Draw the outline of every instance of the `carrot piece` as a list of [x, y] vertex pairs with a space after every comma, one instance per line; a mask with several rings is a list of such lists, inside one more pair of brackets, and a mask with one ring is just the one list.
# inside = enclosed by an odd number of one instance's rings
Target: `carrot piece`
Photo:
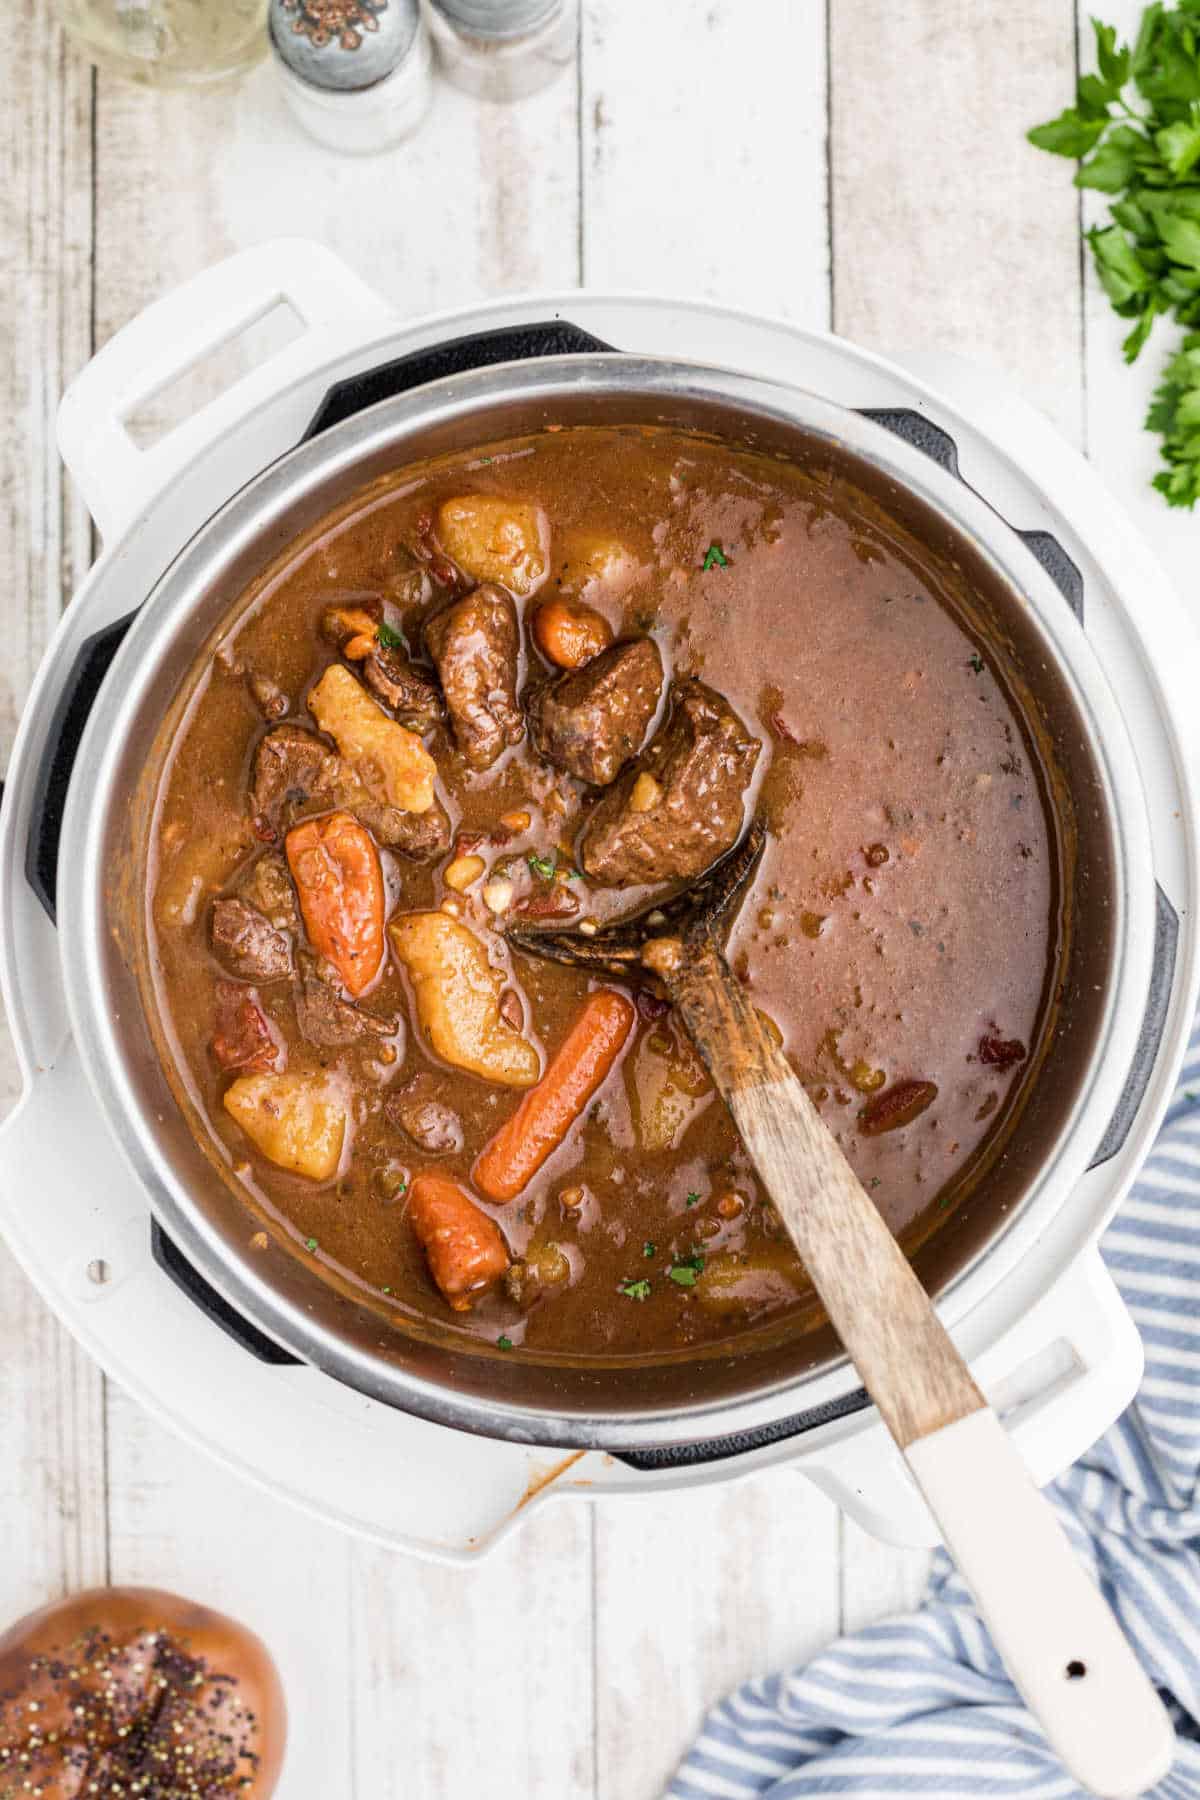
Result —
[[507, 1273], [510, 1259], [502, 1234], [493, 1220], [450, 1177], [435, 1171], [425, 1171], [414, 1179], [410, 1188], [408, 1213], [426, 1257], [433, 1279], [454, 1311], [468, 1310], [475, 1295]]
[[378, 854], [366, 829], [349, 813], [341, 811], [304, 821], [288, 832], [285, 842], [287, 859], [297, 890], [307, 935], [316, 952], [334, 966], [350, 996], [357, 998], [377, 975], [383, 959], [385, 903], [383, 876]]
[[592, 608], [583, 604], [557, 598], [543, 602], [534, 615], [533, 634], [538, 647], [551, 663], [566, 670], [578, 668], [607, 648], [613, 639], [613, 632], [606, 619]]
[[517, 1109], [485, 1147], [474, 1166], [473, 1177], [480, 1190], [496, 1203], [514, 1199], [565, 1137], [610, 1072], [636, 1020], [635, 1008], [625, 996], [609, 988], [590, 994], [567, 1037], [550, 1062], [540, 1082], [526, 1094]]

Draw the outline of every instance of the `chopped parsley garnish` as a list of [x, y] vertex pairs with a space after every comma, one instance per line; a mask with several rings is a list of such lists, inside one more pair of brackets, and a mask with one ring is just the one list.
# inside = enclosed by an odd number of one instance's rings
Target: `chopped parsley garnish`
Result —
[[694, 1287], [698, 1277], [704, 1270], [705, 1264], [703, 1256], [695, 1254], [675, 1263], [667, 1271], [669, 1277], [676, 1285], [686, 1288]]
[[497, 1344], [500, 1349], [504, 1351], [510, 1350], [513, 1346], [512, 1340], [506, 1334], [501, 1334], [497, 1339]]
[[622, 1283], [619, 1291], [626, 1297], [639, 1302], [644, 1301], [649, 1297], [651, 1290], [651, 1282], [645, 1278]]
[[531, 851], [527, 856], [527, 863], [534, 874], [547, 881], [552, 880], [555, 874], [557, 863], [556, 855], [552, 853], [547, 857], [540, 856]]
[[642, 1253], [644, 1258], [649, 1259], [653, 1258], [656, 1254], [657, 1248], [656, 1244], [650, 1240], [646, 1240], [643, 1245], [643, 1249]]
[[698, 1192], [693, 1191], [689, 1191], [687, 1195], [685, 1204], [688, 1208], [692, 1208], [699, 1203], [701, 1197]]
[[714, 566], [724, 567], [728, 566], [728, 559], [718, 543], [715, 541], [710, 544], [703, 560], [702, 569], [709, 572]]
[[973, 654], [969, 660], [969, 667], [977, 674], [982, 673], [985, 665], [981, 657], [977, 654]]
[[381, 1291], [385, 1295], [391, 1296], [392, 1291], [391, 1286], [384, 1286]]
[[396, 631], [385, 622], [381, 621], [376, 629], [377, 640], [382, 647], [390, 649], [396, 649], [405, 647], [405, 640], [402, 634]]
[[881, 1178], [877, 1176], [873, 1176], [870, 1180], [869, 1184], [869, 1188], [873, 1191], [881, 1185]]
[[310, 1237], [305, 1240], [305, 1247], [311, 1252], [315, 1252], [318, 1248], [318, 1240], [314, 1237]]

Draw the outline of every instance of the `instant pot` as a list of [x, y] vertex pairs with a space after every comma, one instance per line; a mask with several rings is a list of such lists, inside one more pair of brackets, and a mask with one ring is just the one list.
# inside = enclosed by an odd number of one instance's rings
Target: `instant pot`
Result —
[[[113, 1375], [189, 1438], [313, 1511], [388, 1541], [452, 1557], [475, 1554], [532, 1504], [738, 1478], [770, 1467], [807, 1473], [880, 1536], [917, 1543], [932, 1536], [924, 1506], [849, 1365], [835, 1354], [741, 1355], [609, 1377], [594, 1368], [548, 1367], [409, 1337], [283, 1250], [251, 1251], [244, 1217], [198, 1151], [162, 1077], [138, 1004], [125, 879], [144, 819], [146, 756], [178, 684], [240, 588], [292, 536], [371, 477], [424, 455], [555, 423], [663, 420], [781, 451], [814, 446], [966, 565], [1032, 684], [1080, 816], [1086, 890], [1104, 904], [1083, 910], [1063, 1034], [1026, 1107], [1035, 1124], [988, 1179], [988, 1204], [934, 1239], [938, 1309], [1040, 1483], [1055, 1476], [1103, 1432], [1134, 1394], [1142, 1363], [1136, 1332], [1097, 1254], [1097, 1239], [1147, 1151], [1179, 1067], [1196, 998], [1196, 736], [1190, 707], [1200, 650], [1163, 577], [1085, 465], [1034, 412], [961, 365], [888, 363], [834, 338], [695, 303], [576, 294], [507, 300], [407, 325], [316, 245], [266, 244], [211, 270], [128, 325], [81, 374], [62, 403], [60, 445], [104, 539], [103, 553], [60, 624], [26, 706], [0, 815], [0, 969], [25, 1085], [0, 1139], [0, 1227], [50, 1304]], [[304, 322], [303, 335], [147, 450], [135, 448], [124, 421], [179, 373], [283, 302]]]

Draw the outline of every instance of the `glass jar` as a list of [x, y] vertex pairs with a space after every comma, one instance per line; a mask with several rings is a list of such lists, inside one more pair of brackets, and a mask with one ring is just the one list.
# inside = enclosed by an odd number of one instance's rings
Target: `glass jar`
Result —
[[454, 85], [476, 97], [501, 102], [524, 98], [542, 89], [576, 62], [579, 9], [578, 0], [428, 0], [430, 32], [445, 76]]
[[89, 60], [117, 75], [150, 85], [195, 85], [218, 81], [247, 70], [265, 54], [267, 0], [61, 0], [61, 19], [71, 40]]

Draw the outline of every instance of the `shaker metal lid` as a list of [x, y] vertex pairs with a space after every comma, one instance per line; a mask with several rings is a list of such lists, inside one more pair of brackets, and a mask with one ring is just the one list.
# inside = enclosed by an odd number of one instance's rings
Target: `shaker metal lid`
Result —
[[561, 10], [563, 0], [432, 0], [433, 7], [462, 31], [483, 39], [504, 40], [518, 37], [543, 24]]
[[391, 73], [408, 55], [421, 27], [419, 0], [270, 0], [268, 18], [271, 41], [283, 64], [310, 85], [325, 90], [346, 91], [370, 87]]

